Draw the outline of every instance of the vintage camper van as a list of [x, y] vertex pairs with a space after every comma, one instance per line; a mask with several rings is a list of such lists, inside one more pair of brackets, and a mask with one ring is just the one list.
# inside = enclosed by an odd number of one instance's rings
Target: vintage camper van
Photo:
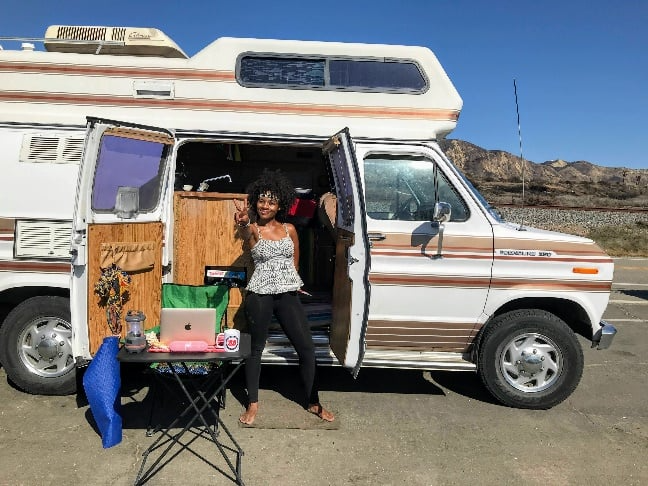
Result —
[[[23, 155], [5, 163], [17, 174], [28, 165], [32, 177], [21, 176], [44, 194], [66, 184], [65, 201], [75, 198], [74, 216], [23, 208], [15, 186], [3, 179], [3, 188], [16, 196], [9, 208], [1, 208], [7, 230], [3, 244], [12, 250], [11, 261], [47, 267], [52, 238], [36, 238], [32, 225], [51, 237], [57, 224], [71, 224], [71, 242], [56, 247], [71, 252], [72, 286], [40, 284], [0, 281], [12, 309], [0, 329], [0, 359], [11, 379], [26, 390], [39, 393], [71, 392], [75, 369], [90, 360], [109, 329], [93, 288], [101, 273], [102, 248], [119, 244], [144, 253], [151, 264], [131, 271], [130, 298], [124, 308], [145, 312], [147, 329], [158, 325], [163, 284], [204, 285], [209, 268], [252, 271], [249, 254], [237, 234], [233, 218], [235, 200], [244, 198], [245, 187], [264, 169], [283, 171], [298, 189], [297, 206], [311, 209], [292, 216], [300, 236], [300, 272], [305, 283], [303, 298], [321, 364], [342, 365], [356, 375], [363, 366], [477, 372], [490, 392], [508, 406], [546, 409], [564, 400], [576, 388], [583, 370], [583, 355], [576, 334], [581, 334], [602, 350], [610, 345], [616, 330], [600, 319], [608, 303], [614, 263], [592, 240], [504, 223], [436, 144], [455, 127], [463, 102], [432, 52], [424, 47], [220, 38], [189, 59], [170, 42], [161, 50], [163, 34], [150, 29], [148, 45], [143, 35], [103, 28], [110, 55], [64, 39], [92, 34], [91, 28], [57, 28], [49, 32], [51, 52], [4, 51], [0, 56], [0, 70], [15, 84], [0, 92], [0, 107], [14, 118], [1, 127]], [[33, 150], [42, 134], [54, 134], [51, 151], [64, 158], [66, 142], [72, 137], [75, 154], [83, 153], [81, 169], [75, 182], [40, 177]], [[264, 363], [295, 363], [296, 355], [278, 328], [272, 331], [263, 357]], [[245, 329], [242, 287], [230, 288], [226, 324]], [[23, 282], [38, 279], [38, 270], [21, 270]], [[16, 248], [29, 248], [28, 242], [42, 254], [21, 254]]]

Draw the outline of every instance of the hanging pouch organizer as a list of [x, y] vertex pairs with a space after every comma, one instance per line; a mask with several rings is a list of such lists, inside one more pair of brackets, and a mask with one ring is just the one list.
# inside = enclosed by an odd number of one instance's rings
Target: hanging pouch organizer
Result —
[[145, 271], [153, 269], [155, 260], [154, 256], [155, 246], [155, 241], [147, 241], [143, 242], [116, 242], [102, 243], [100, 249], [100, 268], [104, 269], [109, 267], [114, 264], [126, 272], [132, 272]]

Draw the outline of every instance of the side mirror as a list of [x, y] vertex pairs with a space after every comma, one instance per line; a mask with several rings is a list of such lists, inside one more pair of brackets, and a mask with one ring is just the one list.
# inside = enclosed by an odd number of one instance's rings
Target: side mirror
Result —
[[446, 202], [439, 201], [435, 204], [433, 216], [433, 221], [439, 223], [445, 223], [451, 219], [451, 205]]

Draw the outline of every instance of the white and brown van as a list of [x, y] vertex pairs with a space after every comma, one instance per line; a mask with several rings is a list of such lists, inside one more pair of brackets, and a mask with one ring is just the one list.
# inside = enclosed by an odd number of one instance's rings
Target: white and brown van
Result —
[[[104, 314], [92, 304], [92, 283], [99, 277], [98, 250], [104, 242], [154, 242], [157, 260], [151, 270], [133, 274], [131, 306], [144, 310], [152, 327], [158, 322], [161, 282], [202, 285], [207, 267], [253, 268], [235, 228], [233, 199], [243, 199], [245, 186], [265, 168], [281, 169], [307, 197], [322, 202], [322, 211], [295, 220], [300, 236], [300, 271], [309, 295], [303, 298], [322, 364], [341, 364], [357, 375], [361, 366], [477, 371], [490, 391], [508, 406], [549, 408], [567, 397], [578, 384], [583, 368], [583, 355], [575, 333], [582, 333], [601, 347], [608, 347], [615, 330], [599, 321], [607, 303], [613, 267], [611, 260], [591, 240], [517, 226], [500, 220], [433, 142], [408, 143], [352, 138], [347, 128], [325, 140], [208, 133], [181, 135], [173, 132], [95, 119], [89, 122], [88, 142], [80, 178], [77, 211], [74, 222], [74, 267], [72, 324], [80, 333], [75, 354], [88, 355], [96, 349], [105, 326]], [[262, 359], [266, 363], [294, 363], [297, 357], [278, 327], [271, 335]], [[216, 190], [198, 191], [174, 190], [174, 185], [196, 185], [206, 177], [192, 175], [194, 161], [209, 161], [212, 179], [218, 179]], [[245, 329], [242, 288], [233, 288], [228, 313], [228, 324]], [[140, 205], [124, 208], [122, 188], [138, 188]], [[182, 180], [178, 182], [178, 167], [182, 167]]]
[[[48, 52], [0, 50], [3, 86], [0, 90], [0, 113], [11, 113], [11, 120], [0, 120], [4, 177], [0, 187], [11, 203], [0, 208], [0, 278], [0, 296], [12, 301], [12, 309], [0, 329], [0, 359], [10, 378], [25, 390], [41, 393], [73, 390], [75, 367], [88, 363], [106, 334], [106, 318], [92, 290], [101, 272], [102, 246], [121, 242], [146, 249], [153, 264], [131, 273], [131, 296], [124, 310], [143, 310], [148, 328], [158, 325], [163, 283], [203, 285], [207, 268], [253, 268], [233, 223], [233, 200], [243, 198], [246, 185], [264, 169], [279, 169], [289, 177], [311, 210], [293, 216], [300, 235], [300, 272], [305, 284], [303, 297], [321, 364], [340, 364], [356, 375], [362, 366], [436, 370], [477, 371], [486, 386], [501, 402], [516, 407], [548, 408], [567, 398], [577, 385], [584, 367], [578, 333], [602, 349], [609, 346], [616, 330], [600, 320], [609, 300], [614, 262], [592, 240], [505, 223], [442, 152], [437, 143], [455, 128], [463, 102], [434, 54], [425, 47], [222, 38], [188, 58], [175, 44], [159, 49], [160, 31], [155, 31], [155, 46], [112, 42], [103, 56], [97, 46], [87, 47], [80, 38], [66, 45], [64, 37], [128, 36], [128, 29], [57, 28]], [[20, 265], [48, 265], [49, 246], [41, 248], [41, 233], [72, 222], [72, 282], [70, 290], [44, 272], [14, 271]], [[272, 332], [262, 360], [270, 364], [294, 363], [297, 357], [278, 328]], [[242, 288], [231, 288], [226, 324], [245, 329]], [[84, 150], [78, 180], [73, 180], [69, 154], [79, 154]], [[28, 179], [31, 194], [43, 193], [43, 208], [19, 190]], [[37, 341], [40, 322], [56, 331]], [[70, 202], [76, 193], [74, 216], [71, 207], [56, 207], [58, 201]]]

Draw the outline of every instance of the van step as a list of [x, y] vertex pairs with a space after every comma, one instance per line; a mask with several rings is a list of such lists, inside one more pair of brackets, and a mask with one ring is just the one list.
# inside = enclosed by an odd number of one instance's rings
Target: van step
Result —
[[[370, 349], [365, 352], [362, 367], [412, 369], [459, 371], [476, 371], [476, 365], [470, 361], [468, 356], [460, 353], [438, 352], [426, 352], [406, 350], [390, 350]], [[262, 357], [262, 364], [272, 364], [291, 365], [298, 363], [298, 357], [294, 349], [284, 335], [280, 333], [270, 333]], [[318, 364], [324, 366], [339, 366], [337, 359], [328, 346], [328, 337], [325, 333], [313, 332], [313, 338], [315, 345], [315, 351]]]
[[455, 371], [476, 371], [476, 366], [474, 362], [469, 361], [467, 355], [459, 353], [441, 352], [425, 352], [405, 350], [380, 350], [372, 349], [365, 352], [362, 367], [387, 368], [412, 369], [438, 370]]

